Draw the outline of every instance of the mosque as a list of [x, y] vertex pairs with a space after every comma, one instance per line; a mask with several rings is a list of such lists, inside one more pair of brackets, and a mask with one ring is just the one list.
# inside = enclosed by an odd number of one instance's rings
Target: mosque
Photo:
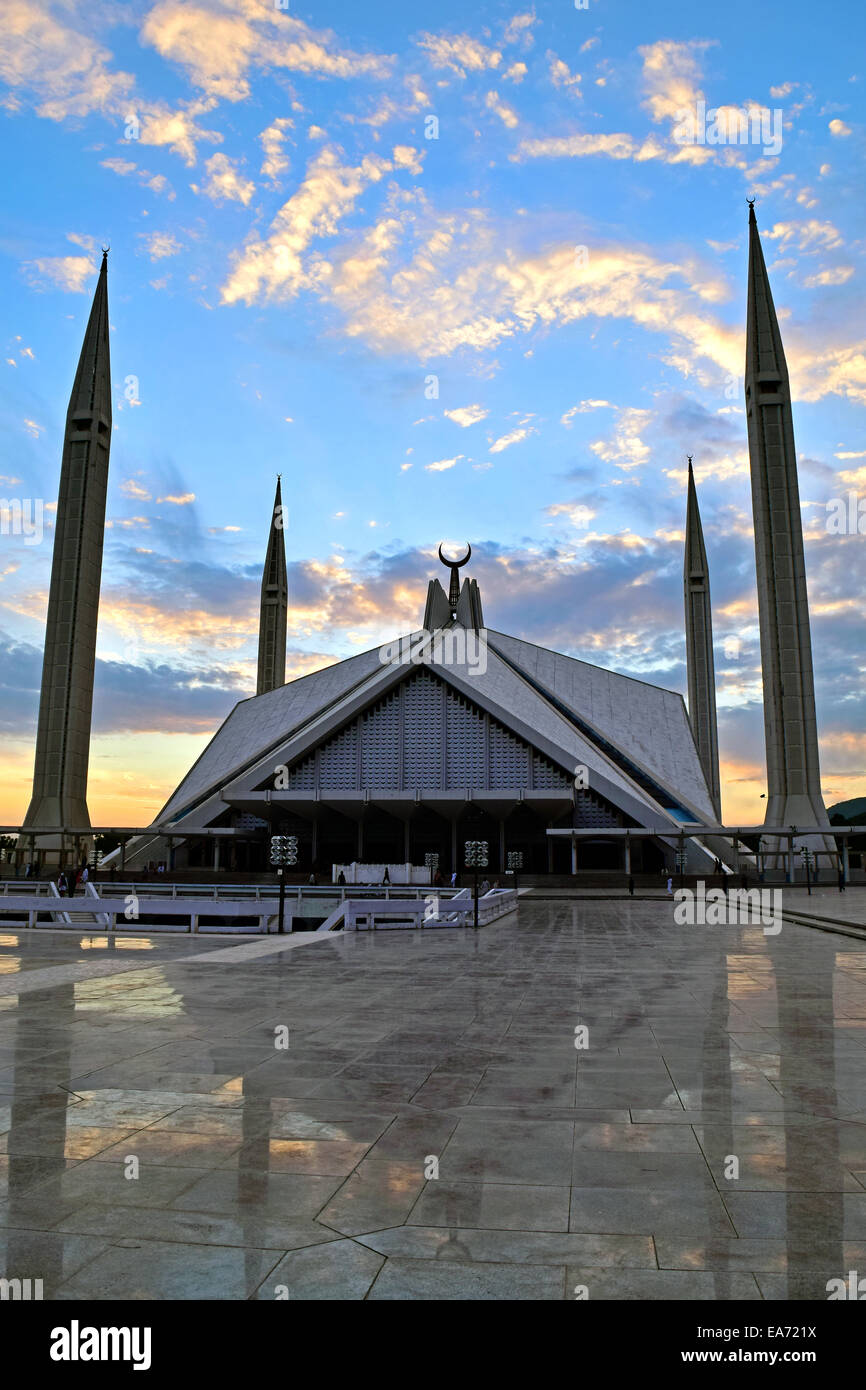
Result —
[[[300, 870], [327, 874], [335, 863], [415, 863], [436, 854], [443, 875], [462, 868], [464, 840], [487, 840], [490, 872], [501, 874], [516, 851], [526, 872], [574, 874], [589, 870], [660, 871], [678, 850], [688, 871], [708, 871], [717, 858], [738, 868], [738, 844], [720, 823], [721, 811], [709, 570], [690, 460], [686, 504], [684, 582], [688, 709], [681, 695], [485, 626], [477, 581], [459, 576], [470, 556], [440, 559], [449, 571], [448, 589], [431, 577], [421, 626], [412, 634], [285, 683], [288, 590], [279, 481], [263, 572], [256, 695], [237, 704], [146, 832], [128, 836], [120, 861], [127, 870], [160, 860], [170, 867], [252, 872], [266, 869], [271, 834], [296, 835]], [[752, 483], [768, 779], [767, 831], [800, 827], [818, 854], [836, 854], [821, 794], [809, 619], [788, 372], [754, 212], [750, 205], [745, 394]], [[67, 417], [48, 614], [32, 801], [20, 833], [43, 864], [90, 832], [86, 787], [111, 423], [107, 266], [104, 256]]]

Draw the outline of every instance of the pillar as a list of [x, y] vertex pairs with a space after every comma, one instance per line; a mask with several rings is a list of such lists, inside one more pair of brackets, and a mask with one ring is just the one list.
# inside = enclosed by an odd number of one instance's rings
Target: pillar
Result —
[[626, 875], [631, 876], [631, 848], [630, 837], [626, 835], [624, 843], [624, 871]]
[[576, 875], [578, 871], [577, 839], [572, 835], [571, 842], [571, 871], [572, 875]]

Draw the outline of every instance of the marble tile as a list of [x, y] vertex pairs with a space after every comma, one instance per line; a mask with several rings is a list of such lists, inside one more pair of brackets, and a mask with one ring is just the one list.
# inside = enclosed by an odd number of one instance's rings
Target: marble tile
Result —
[[116, 1246], [100, 1254], [62, 1284], [54, 1296], [63, 1300], [217, 1300], [250, 1298], [277, 1263], [276, 1251], [163, 1243], [156, 1241], [139, 1239], [127, 1248]]
[[424, 1226], [475, 1227], [521, 1231], [568, 1231], [569, 1187], [537, 1186], [516, 1183], [500, 1184], [493, 1182], [450, 1182], [441, 1180], [428, 1182], [408, 1218], [409, 1224]]
[[701, 1272], [661, 1269], [651, 1270], [620, 1268], [615, 1270], [576, 1264], [567, 1267], [567, 1298], [595, 1301], [695, 1301], [741, 1300], [760, 1301], [762, 1295], [755, 1277], [751, 1273]]
[[441, 1264], [428, 1260], [409, 1260], [394, 1258], [388, 1260], [368, 1295], [370, 1301], [391, 1300], [456, 1301], [467, 1300], [547, 1300], [562, 1298], [564, 1271], [561, 1267], [542, 1265], [518, 1265], [448, 1262]]
[[364, 1299], [385, 1261], [384, 1256], [350, 1239], [332, 1241], [287, 1254], [270, 1272], [254, 1295], [257, 1300], [280, 1299], [305, 1300], [355, 1301]]

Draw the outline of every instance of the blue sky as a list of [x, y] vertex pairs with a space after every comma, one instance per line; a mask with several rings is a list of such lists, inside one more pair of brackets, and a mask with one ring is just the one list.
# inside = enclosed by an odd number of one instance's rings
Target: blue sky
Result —
[[[751, 513], [742, 390], [747, 194], [756, 204], [792, 375], [827, 801], [866, 792], [863, 679], [863, 536], [827, 534], [827, 501], [866, 490], [866, 344], [863, 327], [863, 12], [845, 4], [730, 4], [702, 13], [686, 3], [426, 7], [220, 3], [50, 4], [10, 1], [0, 16], [3, 207], [2, 497], [45, 499], [44, 542], [0, 535], [0, 723], [7, 743], [0, 818], [18, 820], [28, 799], [63, 420], [102, 245], [109, 245], [114, 420], [90, 796], [93, 818], [139, 824], [160, 806], [223, 715], [254, 688], [258, 588], [276, 472], [283, 473], [291, 595], [289, 672], [296, 675], [417, 626], [438, 541], [471, 542], [489, 625], [679, 690], [685, 689], [681, 570], [686, 453], [693, 453], [711, 568], [725, 809], [729, 818], [760, 819], [764, 772]], [[721, 107], [715, 130], [751, 116], [748, 143], [690, 141]]]

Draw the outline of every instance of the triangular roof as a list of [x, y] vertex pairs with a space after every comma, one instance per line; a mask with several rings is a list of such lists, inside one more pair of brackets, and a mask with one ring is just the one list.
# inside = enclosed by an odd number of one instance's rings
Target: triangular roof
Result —
[[[682, 819], [714, 819], [681, 696], [498, 633], [487, 633], [484, 670], [478, 662], [450, 660], [432, 667], [446, 682], [567, 771], [583, 765], [590, 769], [591, 784], [642, 823], [664, 827]], [[237, 705], [154, 823], [183, 819], [199, 803], [230, 786], [232, 798], [256, 787], [276, 765], [295, 763], [418, 667], [413, 664], [383, 662], [379, 647]]]

